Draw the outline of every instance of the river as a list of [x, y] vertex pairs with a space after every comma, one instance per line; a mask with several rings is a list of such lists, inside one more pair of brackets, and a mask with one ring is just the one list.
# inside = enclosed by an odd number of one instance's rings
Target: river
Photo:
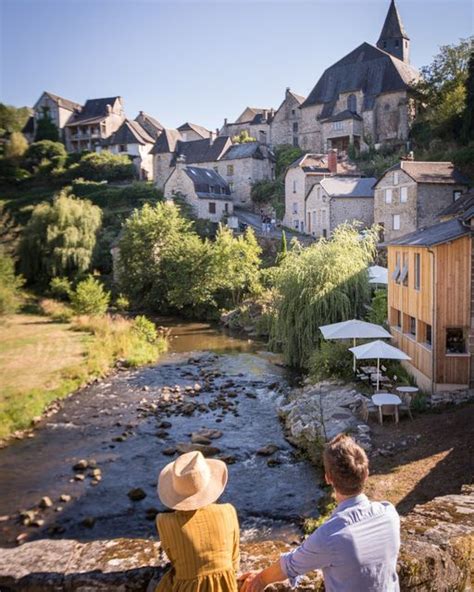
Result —
[[[286, 442], [276, 411], [277, 400], [288, 385], [288, 377], [269, 352], [260, 351], [261, 345], [250, 340], [228, 335], [210, 325], [178, 322], [173, 324], [169, 352], [155, 365], [135, 370], [122, 370], [75, 393], [64, 401], [59, 412], [41, 421], [32, 438], [15, 441], [0, 452], [0, 546], [14, 545], [17, 536], [24, 532], [25, 541], [40, 538], [75, 538], [79, 540], [124, 537], [155, 537], [154, 514], [163, 509], [155, 493], [158, 471], [177, 455], [172, 453], [177, 444], [189, 444], [193, 433], [199, 432], [212, 440], [208, 444], [219, 449], [213, 453], [229, 462], [229, 482], [221, 501], [232, 502], [238, 510], [244, 540], [278, 539], [292, 542], [300, 533], [301, 518], [317, 515], [317, 503], [320, 496], [320, 478], [314, 468]], [[18, 512], [37, 508], [42, 496], [49, 496], [53, 506], [38, 511], [39, 526], [24, 526]], [[81, 458], [92, 462], [101, 481], [91, 476], [92, 470], [74, 472], [73, 467]], [[133, 502], [127, 495], [134, 488], [141, 488], [147, 497]], [[256, 452], [269, 444], [279, 448], [269, 457]], [[60, 495], [72, 496], [70, 501], [60, 502]], [[213, 430], [206, 435], [202, 430]]]

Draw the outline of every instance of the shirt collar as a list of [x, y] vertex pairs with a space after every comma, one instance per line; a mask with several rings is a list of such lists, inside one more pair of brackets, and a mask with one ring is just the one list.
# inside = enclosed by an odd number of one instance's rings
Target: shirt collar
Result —
[[361, 493], [353, 497], [349, 498], [338, 504], [336, 508], [336, 512], [338, 512], [351, 507], [358, 505], [367, 501], [368, 501], [368, 499], [366, 495]]

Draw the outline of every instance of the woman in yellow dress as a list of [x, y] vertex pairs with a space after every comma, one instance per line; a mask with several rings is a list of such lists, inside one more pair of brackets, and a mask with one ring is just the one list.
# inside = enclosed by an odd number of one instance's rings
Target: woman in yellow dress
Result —
[[158, 585], [155, 592], [238, 592], [237, 571], [239, 567], [239, 526], [235, 508], [230, 504], [219, 504], [215, 503], [225, 489], [228, 476], [226, 463], [218, 460], [206, 458], [199, 452], [190, 452], [180, 456], [161, 471], [158, 482], [158, 495], [164, 505], [170, 508], [175, 512], [158, 514], [157, 525], [162, 547], [171, 562], [171, 569], [167, 572]]

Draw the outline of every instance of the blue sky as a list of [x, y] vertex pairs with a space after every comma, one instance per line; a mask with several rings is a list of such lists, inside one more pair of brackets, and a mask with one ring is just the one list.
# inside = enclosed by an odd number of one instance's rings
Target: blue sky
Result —
[[[0, 0], [1, 37], [0, 70], [0, 101], [16, 105], [33, 105], [44, 89], [81, 103], [88, 98], [123, 95], [127, 116], [135, 117], [140, 108], [156, 117], [167, 127], [175, 127], [187, 120], [213, 129], [221, 125], [224, 117], [234, 120], [246, 106], [278, 107], [288, 85], [297, 93], [307, 95], [325, 69], [364, 41], [376, 43], [388, 8], [389, 0], [223, 0], [217, 1], [180, 0]], [[474, 34], [473, 0], [398, 0], [397, 4], [411, 41], [412, 63], [419, 67], [430, 62], [439, 46]]]

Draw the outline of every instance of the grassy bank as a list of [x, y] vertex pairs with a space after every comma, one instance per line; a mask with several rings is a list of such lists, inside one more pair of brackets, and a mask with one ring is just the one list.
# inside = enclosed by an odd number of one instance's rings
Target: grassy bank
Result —
[[154, 339], [142, 334], [136, 323], [121, 317], [78, 317], [67, 323], [54, 322], [48, 317], [37, 315], [12, 315], [5, 318], [0, 325], [0, 439], [5, 438], [16, 430], [29, 427], [33, 418], [41, 414], [53, 400], [66, 396], [92, 378], [105, 376], [119, 358], [131, 366], [137, 366], [155, 361], [166, 348], [166, 340], [161, 337]]

